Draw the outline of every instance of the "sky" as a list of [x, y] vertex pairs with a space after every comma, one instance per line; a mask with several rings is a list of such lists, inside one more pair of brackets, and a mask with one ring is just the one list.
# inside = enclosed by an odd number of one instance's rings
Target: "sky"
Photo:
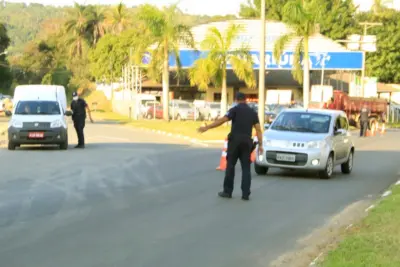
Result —
[[[145, 3], [153, 4], [159, 6], [161, 6], [179, 2], [179, 6], [184, 12], [192, 14], [217, 15], [238, 14], [241, 2], [245, 4], [246, 0], [179, 0], [122, 0], [124, 3], [129, 6], [138, 5]], [[75, 1], [73, 0], [6, 0], [6, 2], [11, 2], [40, 3], [46, 5], [58, 5], [56, 6], [72, 5]], [[87, 4], [118, 4], [121, 0], [76, 0], [80, 4], [86, 3]]]

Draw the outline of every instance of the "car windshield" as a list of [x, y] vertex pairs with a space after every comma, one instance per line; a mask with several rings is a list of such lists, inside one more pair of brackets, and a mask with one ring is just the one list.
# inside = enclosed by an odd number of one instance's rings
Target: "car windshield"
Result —
[[61, 114], [59, 103], [55, 101], [22, 101], [20, 102], [19, 102], [16, 108], [15, 114], [20, 115], [57, 115]]
[[300, 132], [319, 133], [328, 133], [330, 125], [331, 120], [331, 116], [323, 114], [312, 113], [304, 112], [282, 112], [274, 122], [270, 129], [280, 131]]

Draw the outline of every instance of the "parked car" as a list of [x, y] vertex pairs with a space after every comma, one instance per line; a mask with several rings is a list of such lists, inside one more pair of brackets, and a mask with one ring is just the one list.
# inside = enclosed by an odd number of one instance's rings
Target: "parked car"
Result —
[[[169, 117], [170, 119], [181, 120], [191, 120], [198, 119], [199, 117], [198, 111], [189, 102], [176, 100], [178, 101], [171, 101], [169, 107]], [[163, 117], [163, 106], [161, 105], [156, 105], [154, 110], [154, 105], [149, 107], [146, 113], [145, 117], [148, 119], [153, 119], [154, 117], [157, 119], [162, 119]], [[197, 114], [194, 113], [197, 112]]]
[[198, 120], [200, 116], [199, 117], [199, 112], [197, 108], [192, 104], [186, 101], [180, 100], [174, 100], [170, 102], [169, 113], [170, 113], [170, 117], [176, 120]]
[[209, 121], [217, 119], [220, 116], [221, 104], [217, 102], [205, 102], [203, 105], [199, 106], [199, 115], [202, 121], [203, 120], [207, 120]]
[[156, 105], [150, 106], [149, 107], [146, 112], [145, 118], [150, 119], [156, 118], [157, 119], [162, 119], [163, 117], [163, 109], [162, 105], [158, 105], [160, 104]]
[[326, 179], [331, 178], [335, 166], [340, 165], [343, 173], [348, 174], [352, 172], [355, 147], [349, 129], [349, 123], [346, 115], [343, 111], [327, 110], [286, 109], [282, 111], [270, 126], [264, 133], [262, 145], [264, 149], [263, 155], [257, 155], [255, 163], [255, 170], [257, 174], [266, 174], [270, 168], [301, 169], [314, 170], [318, 172], [320, 177]]
[[[272, 123], [272, 121], [276, 118], [276, 114], [274, 112], [270, 111], [267, 105], [265, 105], [265, 123], [268, 124]], [[258, 113], [258, 103], [249, 103], [249, 105], [254, 111]]]

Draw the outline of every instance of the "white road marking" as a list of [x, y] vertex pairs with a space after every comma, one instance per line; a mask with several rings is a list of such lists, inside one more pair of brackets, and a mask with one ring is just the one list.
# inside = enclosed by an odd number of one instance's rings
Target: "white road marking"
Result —
[[323, 254], [323, 252], [321, 252], [310, 264], [309, 266], [316, 266], [316, 264], [319, 259]]
[[365, 211], [366, 212], [367, 212], [375, 207], [375, 205], [372, 205], [368, 207]]
[[385, 192], [382, 196], [382, 197], [386, 197], [390, 195], [392, 192], [389, 190]]

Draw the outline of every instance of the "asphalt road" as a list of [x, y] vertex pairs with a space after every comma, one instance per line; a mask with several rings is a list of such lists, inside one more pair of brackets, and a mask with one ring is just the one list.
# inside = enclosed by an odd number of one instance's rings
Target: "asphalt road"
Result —
[[[298, 240], [324, 224], [333, 216], [351, 204], [381, 193], [398, 178], [400, 153], [399, 133], [387, 133], [385, 137], [357, 140], [357, 149], [353, 174], [349, 176], [342, 175], [338, 168], [335, 179], [319, 181], [314, 174], [286, 172], [277, 169], [267, 176], [253, 176], [251, 201], [243, 202], [240, 198], [240, 171], [237, 172], [236, 187], [233, 200], [220, 199], [215, 195], [221, 188], [223, 173], [215, 170], [221, 153], [220, 148], [208, 148], [192, 145], [176, 139], [115, 125], [88, 124], [86, 132], [88, 146], [85, 150], [60, 151], [56, 149], [39, 147], [14, 151], [0, 150], [0, 265], [6, 267], [156, 267], [220, 267], [267, 266], [283, 254], [299, 247]], [[71, 128], [70, 142], [71, 146], [77, 141]]]

